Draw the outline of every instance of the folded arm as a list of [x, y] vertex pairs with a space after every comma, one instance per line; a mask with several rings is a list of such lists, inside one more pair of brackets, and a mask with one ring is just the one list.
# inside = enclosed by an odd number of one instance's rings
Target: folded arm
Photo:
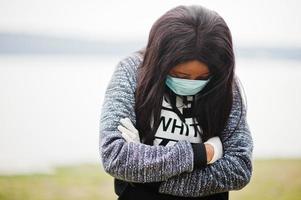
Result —
[[[204, 196], [216, 193], [224, 192], [232, 190], [239, 190], [248, 184], [250, 180], [252, 172], [252, 160], [253, 142], [246, 118], [246, 111], [244, 105], [238, 95], [238, 90], [234, 90], [234, 101], [230, 116], [226, 127], [220, 137], [223, 144], [224, 156], [214, 163], [203, 168], [199, 168], [195, 169], [191, 172], [186, 172], [170, 178], [166, 181], [162, 182], [159, 187], [159, 192], [178, 196], [195, 197]], [[234, 129], [237, 123], [238, 125], [237, 129], [231, 134]], [[239, 120], [240, 114], [242, 114], [240, 122]], [[243, 108], [243, 112], [240, 111], [241, 107]]]
[[129, 117], [134, 124], [136, 123], [134, 107], [135, 102], [134, 93], [135, 90], [133, 76], [130, 71], [132, 66], [125, 66], [129, 63], [125, 61], [120, 61], [115, 69], [110, 81], [105, 92], [104, 102], [103, 102], [101, 111], [100, 122], [99, 150], [102, 163], [104, 170], [115, 178], [131, 182], [139, 182], [143, 183], [164, 181], [173, 176], [178, 175], [184, 172], [191, 172], [196, 164], [194, 161], [193, 149], [189, 141], [179, 141], [173, 146], [153, 146], [140, 143], [129, 143], [122, 137], [121, 132], [116, 128], [119, 124], [120, 118]]

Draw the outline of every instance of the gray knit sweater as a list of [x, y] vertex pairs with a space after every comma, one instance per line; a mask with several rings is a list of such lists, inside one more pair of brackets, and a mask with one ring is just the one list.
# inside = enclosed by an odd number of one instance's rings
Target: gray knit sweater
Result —
[[[101, 161], [104, 169], [107, 173], [116, 178], [124, 181], [141, 183], [160, 182], [159, 193], [188, 197], [198, 197], [233, 190], [239, 190], [249, 183], [252, 173], [252, 163], [253, 141], [246, 118], [246, 109], [244, 104], [240, 99], [238, 95], [239, 90], [233, 89], [233, 106], [226, 126], [220, 137], [223, 145], [224, 154], [222, 158], [202, 169], [194, 168], [194, 154], [192, 146], [190, 142], [186, 140], [180, 140], [172, 146], [163, 146], [161, 145], [153, 146], [140, 143], [127, 143], [117, 128], [120, 118], [129, 117], [135, 126], [136, 118], [134, 109], [135, 103], [134, 92], [136, 87], [137, 73], [137, 67], [142, 62], [142, 57], [136, 53], [132, 54], [120, 60], [115, 69], [110, 81], [107, 86], [104, 99], [101, 110], [100, 121], [99, 149]], [[231, 130], [234, 130], [238, 122], [239, 124], [235, 132], [231, 134]], [[242, 117], [240, 123], [238, 118], [242, 113]], [[244, 111], [241, 113], [241, 105]]]

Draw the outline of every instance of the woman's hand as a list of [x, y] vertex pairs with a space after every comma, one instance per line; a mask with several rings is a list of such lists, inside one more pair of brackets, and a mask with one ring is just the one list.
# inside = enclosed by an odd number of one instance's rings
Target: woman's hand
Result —
[[128, 142], [140, 143], [140, 139], [138, 130], [136, 129], [129, 118], [122, 118], [121, 120], [120, 118], [121, 125], [118, 125], [118, 130], [122, 132], [122, 135], [124, 139]]
[[221, 141], [219, 137], [216, 136], [209, 139], [205, 142], [204, 142], [206, 150], [207, 156], [207, 163], [210, 164], [214, 163], [217, 160], [221, 158], [222, 158], [223, 154], [223, 149]]
[[207, 157], [207, 164], [212, 160], [214, 153], [214, 149], [212, 145], [210, 144], [205, 144], [206, 153]]

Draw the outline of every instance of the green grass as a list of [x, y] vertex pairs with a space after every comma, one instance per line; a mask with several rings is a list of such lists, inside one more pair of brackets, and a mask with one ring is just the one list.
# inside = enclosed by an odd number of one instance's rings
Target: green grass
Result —
[[242, 190], [230, 192], [230, 199], [240, 199], [249, 200], [253, 199], [276, 200], [301, 200], [301, 160], [292, 160], [286, 159], [288, 160], [273, 159], [275, 160], [256, 160], [254, 164], [254, 168], [252, 177], [250, 183], [244, 188]]
[[58, 167], [53, 175], [38, 174], [6, 176], [0, 176], [0, 200], [13, 200], [17, 199], [32, 200], [48, 200], [52, 199], [59, 200], [65, 200], [70, 199], [77, 200], [81, 199], [90, 200], [94, 200], [98, 199], [102, 200], [109, 199], [115, 199], [113, 186], [113, 179], [103, 171], [100, 166], [93, 164], [84, 164], [77, 166], [70, 166]]
[[[65, 200], [69, 199], [76, 200], [82, 199], [89, 200], [94, 200], [98, 199], [103, 200], [116, 200], [117, 198], [114, 192], [113, 183], [113, 178], [109, 175], [105, 173], [99, 165], [91, 164], [84, 164], [77, 166], [69, 166], [57, 167], [53, 175], [39, 174], [4, 176], [0, 176], [0, 200], [30, 199], [31, 200], [47, 200], [51, 199], [60, 200]], [[246, 187], [241, 190], [230, 192], [230, 199], [236, 200], [241, 199], [247, 200], [250, 199], [257, 199], [274, 200], [278, 199], [285, 200], [289, 200], [300, 199], [301, 195], [301, 160], [256, 160], [254, 164], [254, 169], [251, 181]]]

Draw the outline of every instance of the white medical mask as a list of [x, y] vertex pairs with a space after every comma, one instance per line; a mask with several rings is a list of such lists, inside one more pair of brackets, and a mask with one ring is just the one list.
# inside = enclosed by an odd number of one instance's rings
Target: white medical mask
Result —
[[194, 95], [202, 90], [211, 78], [209, 78], [205, 80], [195, 80], [179, 78], [173, 77], [169, 75], [168, 74], [165, 82], [168, 87], [175, 93], [179, 95], [185, 96], [190, 95]]

